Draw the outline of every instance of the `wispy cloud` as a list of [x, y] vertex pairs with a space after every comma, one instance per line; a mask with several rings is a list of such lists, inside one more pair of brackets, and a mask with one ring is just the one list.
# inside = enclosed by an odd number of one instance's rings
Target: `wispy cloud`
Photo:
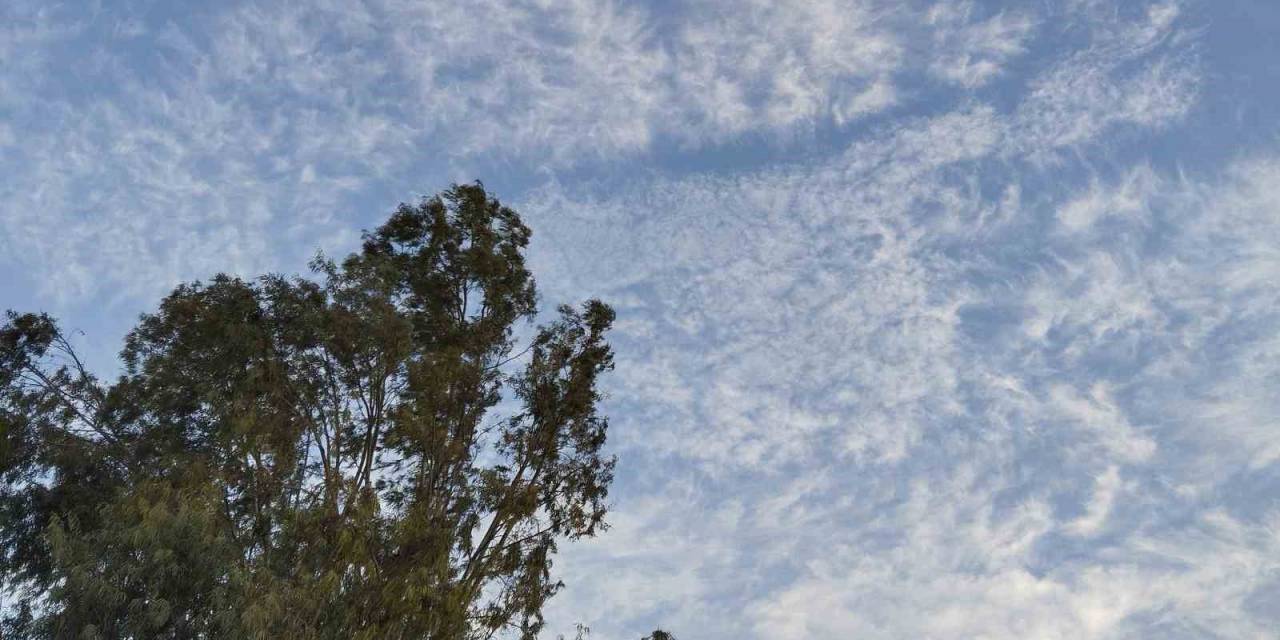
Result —
[[979, 18], [977, 5], [972, 2], [936, 3], [926, 14], [928, 24], [933, 28], [932, 39], [935, 48], [928, 68], [930, 73], [947, 82], [972, 89], [986, 84], [1003, 73], [1008, 63], [1024, 53], [1035, 24], [1029, 14], [1017, 12], [998, 12], [986, 18]]
[[[716, 620], [711, 637], [1098, 637], [1224, 628], [1230, 637], [1248, 637], [1266, 627], [1247, 602], [1267, 584], [1267, 569], [1231, 575], [1218, 570], [1224, 561], [1267, 567], [1269, 524], [1215, 510], [1204, 492], [1228, 478], [1203, 476], [1221, 468], [1221, 452], [1186, 446], [1189, 439], [1224, 437], [1256, 470], [1270, 463], [1272, 395], [1259, 380], [1274, 373], [1273, 359], [1251, 356], [1249, 373], [1227, 378], [1197, 354], [1207, 311], [1227, 325], [1255, 323], [1238, 356], [1273, 350], [1277, 322], [1242, 315], [1267, 303], [1218, 293], [1246, 287], [1257, 297], [1273, 253], [1262, 249], [1275, 224], [1258, 218], [1271, 204], [1264, 168], [1245, 162], [1226, 178], [1191, 183], [1142, 163], [1101, 179], [1095, 167], [1063, 173], [1072, 155], [1106, 153], [1112, 138], [1133, 140], [1177, 124], [1193, 105], [1200, 82], [1198, 63], [1182, 49], [1173, 8], [1161, 4], [1125, 25], [1100, 27], [1078, 52], [1048, 66], [1009, 110], [979, 103], [909, 122], [880, 138], [855, 143], [844, 154], [744, 177], [660, 179], [602, 195], [554, 186], [527, 203], [543, 233], [538, 266], [569, 290], [592, 287], [623, 299], [625, 356], [635, 363], [614, 391], [626, 453], [704, 485], [702, 491], [675, 490], [668, 503], [686, 505], [625, 527], [667, 540], [696, 540], [640, 557], [679, 557], [677, 590], [635, 602], [596, 595], [582, 610], [562, 602], [569, 617], [603, 607], [631, 619]], [[592, 585], [613, 583], [594, 572], [633, 546], [626, 535], [616, 550], [574, 558], [577, 579]], [[1154, 412], [1153, 405], [1184, 393], [1191, 371], [1240, 398], [1186, 398]], [[718, 520], [690, 524], [675, 513], [739, 513], [730, 528]], [[749, 590], [714, 590], [710, 585], [763, 575], [772, 579]], [[803, 494], [782, 518], [767, 517], [776, 495]], [[1067, 178], [1062, 190], [1025, 194], [1052, 172]], [[1245, 215], [1253, 225], [1225, 221], [1218, 210], [1227, 204]], [[1236, 255], [1227, 283], [1209, 265]], [[759, 541], [780, 554], [731, 552]], [[1228, 594], [1220, 608], [1201, 599], [1214, 588]], [[1195, 558], [1184, 564], [1169, 561], [1170, 553]], [[1199, 531], [1186, 517], [1213, 523]]]

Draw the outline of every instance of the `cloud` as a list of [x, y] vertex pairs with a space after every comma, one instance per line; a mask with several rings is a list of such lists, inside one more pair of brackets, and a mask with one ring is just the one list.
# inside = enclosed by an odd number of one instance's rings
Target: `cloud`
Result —
[[[656, 178], [604, 194], [554, 184], [524, 203], [540, 230], [534, 259], [557, 295], [586, 290], [622, 299], [621, 364], [614, 400], [622, 452], [647, 473], [670, 473], [677, 513], [736, 513], [733, 523], [667, 523], [670, 513], [628, 525], [674, 544], [627, 560], [638, 565], [677, 556], [674, 593], [593, 574], [633, 543], [567, 559], [584, 591], [617, 595], [558, 603], [557, 615], [621, 634], [628, 627], [590, 614], [603, 608], [630, 620], [672, 619], [711, 637], [1109, 637], [1219, 633], [1249, 638], [1267, 627], [1254, 604], [1272, 583], [1274, 506], [1221, 508], [1213, 497], [1227, 481], [1263, 487], [1274, 459], [1275, 341], [1271, 240], [1276, 221], [1272, 162], [1242, 160], [1223, 176], [1170, 174], [1141, 159], [1119, 169], [1072, 165], [1068, 153], [1105, 155], [1113, 140], [1153, 135], [1187, 117], [1201, 83], [1197, 63], [1178, 47], [1173, 5], [1159, 5], [1125, 25], [1100, 27], [1079, 54], [1050, 65], [1007, 110], [978, 102], [906, 122], [819, 160], [730, 177]], [[663, 570], [650, 571], [641, 582], [660, 585]], [[636, 603], [621, 594], [632, 587], [648, 595]], [[802, 496], [776, 511], [774, 496]], [[747, 580], [752, 589], [714, 588]], [[1061, 188], [1032, 190], [1048, 178]], [[732, 530], [733, 545], [716, 538]]]
[[[371, 190], [420, 180], [421, 171], [454, 173], [455, 166], [483, 157], [499, 162], [520, 161], [536, 170], [633, 157], [665, 138], [695, 145], [754, 132], [810, 127], [818, 121], [844, 122], [895, 102], [892, 74], [898, 63], [892, 23], [870, 4], [753, 4], [725, 14], [715, 3], [687, 5], [686, 19], [667, 24], [649, 9], [598, 2], [431, 5], [393, 0], [351, 3], [320, 0], [305, 5], [251, 2], [193, 14], [186, 19], [158, 19], [138, 5], [92, 20], [55, 7], [8, 3], [0, 41], [0, 100], [5, 106], [5, 140], [6, 201], [0, 217], [8, 241], [4, 253], [17, 259], [45, 295], [67, 303], [110, 291], [117, 300], [151, 298], [178, 281], [225, 269], [249, 273], [299, 262], [273, 248], [349, 244], [351, 221], [337, 222], [335, 215], [370, 199]], [[76, 82], [59, 83], [64, 69]]]
[[[673, 433], [691, 431], [695, 447], [671, 433], [646, 433], [645, 440], [723, 465], [774, 466], [812, 454], [812, 443], [835, 436], [852, 455], [886, 461], [903, 457], [925, 423], [947, 420], [961, 410], [958, 341], [963, 307], [980, 305], [960, 274], [970, 267], [955, 260], [955, 243], [974, 238], [997, 239], [1012, 219], [1016, 180], [1005, 184], [996, 207], [989, 207], [973, 184], [981, 164], [1021, 148], [1024, 161], [1035, 162], [1047, 150], [1039, 133], [1026, 127], [1021, 115], [1044, 98], [1034, 91], [1008, 116], [980, 103], [915, 121], [818, 163], [727, 178], [704, 177], [644, 183], [601, 199], [590, 193], [571, 193], [554, 183], [523, 203], [541, 234], [557, 240], [537, 257], [539, 269], [569, 292], [589, 281], [596, 290], [624, 292], [648, 342], [661, 335], [674, 347], [650, 346], [652, 362], [662, 362], [661, 380], [698, 380], [704, 391], [673, 404], [658, 422]], [[1099, 254], [1086, 269], [1054, 261], [1044, 262], [1045, 276], [1027, 290], [1030, 332], [1064, 329], [1097, 333], [1154, 319], [1114, 258]], [[656, 372], [647, 366], [621, 386], [638, 412], [657, 417], [646, 400]], [[1081, 145], [1122, 124], [1147, 127], [1152, 121], [1120, 115], [1091, 129], [1093, 138], [1076, 140]], [[1111, 443], [1133, 457], [1149, 456], [1152, 445], [1134, 434]], [[1066, 317], [1059, 296], [1082, 296], [1093, 305]], [[1110, 61], [1072, 74], [1109, 78], [1116, 70]], [[1170, 101], [1188, 104], [1195, 85], [1189, 82]], [[1063, 273], [1077, 273], [1072, 291], [1059, 286]], [[1100, 217], [1073, 204], [1072, 218]], [[1134, 59], [1152, 67], [1167, 63], [1160, 57]], [[673, 345], [696, 344], [700, 350], [684, 352]], [[1054, 65], [1045, 75], [1056, 78], [1065, 68]], [[972, 224], [977, 219], [995, 225], [985, 230]]]
[[[263, 13], [251, 7], [225, 18], [209, 40], [198, 40], [176, 25], [159, 30], [154, 44], [166, 61], [143, 71], [130, 50], [108, 50], [99, 61], [107, 80], [118, 90], [92, 99], [73, 95], [23, 101], [13, 121], [25, 131], [3, 162], [9, 176], [0, 222], [11, 241], [5, 252], [24, 262], [43, 295], [65, 303], [110, 291], [116, 300], [156, 296], [181, 279], [205, 277], [219, 270], [248, 273], [295, 264], [320, 241], [344, 237], [334, 228], [332, 211], [396, 155], [397, 127], [358, 106], [365, 99], [334, 84], [366, 90], [378, 81], [376, 66], [357, 59], [335, 69], [310, 55], [316, 38], [290, 26], [298, 16], [284, 12]], [[70, 47], [108, 36], [102, 32], [62, 30], [58, 46]], [[285, 62], [306, 60], [312, 67], [307, 78], [280, 73]], [[321, 167], [325, 179], [302, 188], [298, 176]], [[254, 31], [263, 23], [276, 28], [270, 38]]]
[[1105, 525], [1122, 485], [1118, 467], [1113, 465], [1108, 467], [1105, 472], [1096, 479], [1093, 496], [1087, 507], [1086, 512], [1068, 524], [1067, 529], [1072, 533], [1076, 535], [1088, 536], [1097, 534]]
[[1033, 154], [1048, 161], [1063, 149], [1093, 140], [1103, 131], [1119, 123], [1132, 123], [1147, 128], [1163, 128], [1180, 120], [1192, 106], [1201, 79], [1192, 32], [1178, 27], [1179, 4], [1175, 3], [1146, 4], [1146, 12], [1133, 21], [1115, 20], [1115, 8], [1107, 4], [1082, 13], [1091, 17], [1089, 45], [1064, 57], [1054, 68], [1032, 80], [1016, 115], [1020, 152]]
[[612, 158], [616, 153], [642, 151], [651, 143], [654, 121], [670, 97], [662, 78], [668, 68], [668, 54], [657, 46], [650, 21], [642, 9], [623, 9], [611, 3], [581, 1], [553, 4], [531, 2], [434, 5], [393, 1], [384, 4], [397, 73], [411, 84], [413, 107], [405, 115], [456, 153], [543, 154], [553, 164]]
[[[664, 379], [696, 380], [700, 391], [692, 401], [678, 404], [644, 437], [646, 442], [671, 443], [684, 453], [721, 465], [776, 465], [809, 455], [816, 437], [861, 415], [890, 423], [928, 405], [946, 413], [953, 364], [947, 361], [957, 301], [930, 292], [947, 274], [936, 270], [946, 262], [926, 248], [904, 213], [923, 200], [932, 200], [940, 189], [929, 172], [969, 153], [980, 154], [991, 148], [992, 113], [981, 110], [952, 116], [851, 151], [848, 157], [867, 167], [843, 167], [844, 159], [810, 172], [772, 172], [745, 180], [702, 179], [643, 186], [610, 203], [549, 189], [523, 204], [543, 237], [557, 238], [555, 251], [536, 255], [535, 267], [563, 286], [586, 280], [575, 271], [589, 265], [593, 287], [630, 293], [637, 302], [621, 306], [622, 314], [644, 318], [643, 333], [636, 336], [637, 356], [663, 363]], [[638, 407], [648, 405], [653, 370], [645, 366], [632, 376], [623, 369], [617, 393]], [[849, 446], [873, 457], [901, 455], [902, 441], [864, 434], [871, 439], [851, 439]], [[664, 428], [691, 435], [693, 443], [661, 433]], [[882, 163], [894, 171], [862, 173]]]
[[1057, 213], [1058, 222], [1065, 232], [1072, 233], [1090, 230], [1098, 223], [1109, 217], [1144, 218], [1150, 213], [1145, 208], [1161, 186], [1159, 178], [1149, 167], [1137, 167], [1126, 174], [1123, 183], [1114, 187], [1104, 188], [1095, 182], [1085, 194], [1065, 204]]
[[894, 33], [889, 10], [868, 2], [823, 2], [750, 2], [729, 7], [715, 2], [694, 2], [673, 44], [674, 89], [678, 96], [687, 96], [677, 108], [688, 123], [684, 136], [720, 138], [746, 131], [765, 131], [812, 125], [829, 119], [841, 124], [896, 103], [892, 77], [902, 64], [902, 47]]
[[[728, 11], [716, 3], [689, 2], [664, 15], [651, 8], [590, 1], [431, 5], [393, 0], [352, 3], [321, 0], [304, 5], [249, 2], [170, 21], [131, 6], [100, 20], [84, 20], [54, 8], [11, 4], [0, 50], [11, 63], [0, 74], [9, 128], [24, 131], [7, 146], [3, 164], [9, 188], [1, 219], [7, 236], [22, 239], [22, 247], [6, 246], [45, 295], [67, 304], [109, 292], [118, 301], [152, 298], [180, 279], [200, 277], [221, 268], [241, 272], [288, 268], [316, 246], [344, 247], [353, 240], [349, 211], [371, 200], [385, 210], [388, 190], [407, 198], [422, 174], [453, 174], [471, 162], [518, 163], [538, 172], [636, 158], [662, 145], [699, 149], [747, 139], [801, 140], [820, 127], [840, 127], [903, 102], [902, 84], [930, 64], [940, 79], [974, 88], [995, 76], [1023, 49], [1035, 21], [1028, 13], [982, 13], [971, 3], [937, 3], [923, 8], [864, 0], [849, 2], [749, 3]], [[1015, 118], [1012, 144], [1051, 150], [1085, 142], [1111, 126], [1129, 121], [1154, 126], [1185, 110], [1195, 75], [1161, 44], [1177, 36], [1168, 12], [1153, 11], [1147, 19], [1070, 58], [1040, 82]], [[73, 72], [81, 89], [55, 82], [54, 63]], [[985, 124], [970, 132], [995, 145], [1000, 132]], [[910, 42], [918, 36], [933, 42], [929, 54]], [[962, 141], [962, 154], [979, 141]], [[1137, 38], [1139, 47], [1115, 44]]]
[[999, 12], [985, 19], [977, 19], [973, 16], [978, 10], [973, 2], [937, 3], [925, 14], [927, 22], [933, 30], [932, 38], [935, 51], [928, 67], [929, 72], [943, 81], [971, 89], [983, 86], [1003, 73], [1008, 63], [1025, 52], [1027, 44], [1035, 25], [1028, 14]]

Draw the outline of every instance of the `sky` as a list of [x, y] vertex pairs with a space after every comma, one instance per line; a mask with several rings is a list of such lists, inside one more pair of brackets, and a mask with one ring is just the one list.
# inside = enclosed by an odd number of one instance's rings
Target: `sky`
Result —
[[529, 257], [545, 306], [600, 296], [618, 309], [616, 370], [607, 381], [612, 451], [620, 457], [609, 532], [593, 540], [563, 545], [555, 567], [567, 586], [548, 608], [549, 638], [585, 623], [597, 639], [633, 639], [661, 624], [683, 640], [858, 638], [1270, 638], [1280, 626], [1280, 64], [1280, 4], [1270, 0], [1044, 0], [1002, 3], [973, 0], [509, 1], [334, 0], [254, 2], [4, 0], [0, 19], [0, 307], [55, 313], [101, 372], [112, 373], [123, 334], [175, 284], [225, 273], [301, 272], [316, 250], [341, 257], [400, 203], [478, 178], [533, 227]]

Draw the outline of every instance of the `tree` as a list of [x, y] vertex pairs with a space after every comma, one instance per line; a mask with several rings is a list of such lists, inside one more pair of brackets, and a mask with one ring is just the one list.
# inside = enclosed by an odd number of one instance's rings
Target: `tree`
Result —
[[[677, 640], [674, 635], [660, 629], [655, 629], [653, 632], [641, 638], [640, 640]], [[574, 640], [588, 640], [590, 633], [590, 629], [584, 625], [578, 623]], [[561, 635], [558, 640], [565, 640], [565, 636]]]
[[399, 209], [341, 264], [319, 256], [312, 264], [314, 279], [268, 275], [251, 282], [224, 275], [178, 287], [128, 334], [122, 354], [124, 374], [106, 385], [87, 371], [56, 322], [46, 315], [9, 313], [0, 335], [0, 571], [13, 606], [4, 637], [151, 638], [534, 638], [542, 626], [542, 605], [563, 586], [551, 574], [557, 542], [592, 536], [603, 528], [614, 460], [603, 453], [608, 421], [598, 413], [598, 378], [613, 365], [605, 335], [615, 315], [602, 301], [560, 307], [557, 320], [531, 330], [526, 349], [516, 350], [516, 325], [536, 314], [535, 284], [523, 257], [531, 233], [518, 216], [475, 182]]

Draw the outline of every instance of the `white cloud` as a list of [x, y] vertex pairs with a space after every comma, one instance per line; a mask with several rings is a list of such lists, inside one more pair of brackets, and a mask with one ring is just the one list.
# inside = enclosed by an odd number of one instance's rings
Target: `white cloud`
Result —
[[587, 0], [555, 4], [529, 2], [447, 6], [385, 1], [398, 70], [411, 82], [416, 94], [415, 119], [438, 140], [445, 141], [457, 153], [517, 157], [550, 167], [579, 164], [647, 151], [659, 137], [690, 146], [727, 141], [747, 133], [786, 136], [824, 122], [844, 123], [891, 106], [898, 99], [892, 75], [903, 65], [894, 30], [906, 19], [877, 2], [747, 2], [728, 7], [714, 2], [690, 2], [667, 7], [668, 13]]
[[1086, 512], [1076, 519], [1067, 524], [1067, 528], [1072, 534], [1086, 536], [1094, 535], [1102, 530], [1113, 507], [1118, 493], [1122, 488], [1119, 468], [1111, 464], [1102, 474], [1096, 478], [1092, 497], [1087, 507]]
[[661, 78], [668, 68], [667, 54], [655, 45], [653, 30], [644, 11], [601, 2], [538, 3], [427, 4], [389, 0], [383, 9], [392, 17], [388, 24], [398, 72], [412, 83], [414, 103], [407, 115], [455, 153], [538, 154], [555, 164], [610, 158], [619, 152], [635, 152], [649, 147], [656, 118], [670, 97]]
[[986, 84], [1001, 74], [1010, 61], [1025, 52], [1027, 42], [1035, 25], [1029, 15], [1022, 13], [997, 13], [981, 21], [973, 17], [977, 10], [973, 2], [936, 3], [926, 14], [926, 21], [933, 29], [933, 42], [935, 51], [928, 67], [930, 72], [944, 81], [972, 89]]
[[[1199, 636], [1211, 629], [1222, 637], [1264, 637], [1267, 625], [1247, 612], [1248, 597], [1276, 571], [1276, 522], [1249, 525], [1212, 511], [1187, 530], [1133, 538], [1115, 551], [1107, 562], [1079, 567], [1064, 566], [1042, 574], [1027, 570], [1027, 547], [1017, 548], [1002, 562], [989, 561], [991, 551], [1010, 548], [1006, 540], [1045, 534], [1050, 521], [1043, 509], [1030, 505], [999, 518], [1000, 528], [987, 530], [984, 521], [951, 506], [968, 500], [949, 491], [934, 498], [926, 519], [904, 518], [895, 523], [903, 528], [901, 548], [889, 553], [868, 553], [862, 549], [824, 548], [829, 561], [822, 572], [813, 573], [753, 604], [754, 636], [783, 639], [821, 637], [895, 638], [902, 637], [973, 638], [1108, 638], [1171, 634], [1180, 629]], [[926, 520], [934, 526], [919, 529]]]
[[1051, 159], [1061, 150], [1091, 141], [1107, 129], [1119, 123], [1130, 123], [1156, 129], [1168, 126], [1183, 117], [1194, 103], [1201, 77], [1189, 32], [1176, 28], [1177, 5], [1172, 3], [1151, 4], [1143, 19], [1131, 22], [1115, 19], [1115, 8], [1108, 4], [1095, 10], [1097, 14], [1091, 22], [1093, 37], [1088, 47], [1064, 57], [1052, 70], [1031, 82], [1028, 95], [1019, 108], [1014, 126], [1018, 129], [1019, 151]]
[[1095, 434], [1099, 444], [1105, 452], [1125, 462], [1141, 462], [1150, 458], [1157, 448], [1157, 444], [1149, 438], [1139, 434], [1126, 417], [1123, 410], [1111, 399], [1109, 390], [1105, 384], [1095, 382], [1087, 396], [1080, 394], [1064, 385], [1057, 385], [1050, 391], [1049, 402], [1058, 414], [1076, 423], [1089, 432]]
[[[24, 247], [11, 249], [46, 294], [69, 304], [110, 290], [118, 301], [151, 298], [175, 283], [222, 268], [249, 273], [293, 264], [318, 244], [341, 247], [352, 242], [351, 223], [336, 221], [375, 188], [384, 193], [428, 173], [454, 173], [473, 162], [515, 162], [536, 171], [637, 157], [659, 145], [712, 146], [753, 135], [784, 142], [826, 125], [838, 127], [903, 102], [902, 79], [940, 60], [969, 60], [952, 80], [974, 87], [996, 74], [1021, 50], [1035, 20], [1023, 13], [981, 14], [969, 3], [938, 3], [921, 9], [870, 0], [747, 4], [728, 10], [718, 3], [693, 2], [672, 7], [672, 14], [596, 1], [429, 5], [399, 0], [353, 3], [318, 0], [307, 5], [248, 3], [212, 12], [201, 22], [146, 23], [141, 9], [116, 19], [82, 23], [38, 6], [18, 10], [0, 36], [0, 55], [18, 62], [0, 70], [0, 100], [16, 101], [11, 126], [21, 128], [2, 161], [11, 191], [0, 217], [7, 236], [23, 238]], [[1157, 125], [1183, 112], [1196, 83], [1181, 59], [1158, 47], [1177, 33], [1159, 10], [1141, 24], [1064, 61], [1025, 101], [1012, 128], [985, 120], [981, 107], [959, 113], [975, 127], [952, 148], [922, 146], [908, 137], [932, 133], [903, 131], [902, 143], [929, 162], [951, 162], [966, 154], [986, 154], [992, 145], [1035, 150], [1084, 143], [1117, 123]], [[89, 47], [97, 56], [77, 64], [92, 100], [56, 85], [47, 64], [73, 47]], [[1107, 43], [1136, 37], [1152, 44], [1126, 48]], [[919, 36], [935, 43], [927, 54], [906, 39]], [[909, 162], [902, 151], [883, 172]], [[1145, 60], [1132, 71], [1116, 60]], [[92, 265], [63, 258], [92, 255]], [[304, 248], [285, 256], [272, 247]], [[943, 116], [936, 127], [959, 125]]]
[[682, 21], [673, 50], [674, 89], [678, 111], [689, 124], [682, 136], [721, 138], [747, 131], [809, 126], [828, 119], [841, 123], [891, 105], [895, 99], [890, 77], [902, 64], [902, 47], [893, 33], [888, 10], [870, 2], [803, 1], [781, 2], [752, 1], [731, 6], [713, 2], [696, 2]]
[[1150, 167], [1141, 166], [1128, 172], [1119, 185], [1104, 187], [1095, 181], [1084, 195], [1070, 201], [1060, 208], [1057, 217], [1064, 230], [1068, 232], [1081, 232], [1089, 230], [1098, 222], [1110, 216], [1145, 219], [1149, 214], [1147, 208], [1156, 191], [1164, 186], [1159, 178]]
[[[1117, 31], [1151, 40], [1117, 49], [1094, 40], [1088, 53], [1051, 67], [1007, 117], [983, 104], [907, 123], [831, 158], [743, 177], [643, 181], [620, 194], [596, 195], [553, 185], [526, 203], [540, 230], [535, 265], [569, 291], [624, 292], [642, 333], [623, 337], [622, 353], [640, 365], [630, 377], [622, 367], [616, 398], [624, 453], [707, 483], [680, 512], [713, 514], [722, 495], [734, 495], [733, 539], [778, 560], [764, 565], [730, 554], [704, 561], [686, 547], [676, 585], [698, 585], [623, 611], [636, 618], [684, 621], [708, 637], [984, 637], [1105, 638], [1217, 631], [1226, 637], [1255, 637], [1267, 627], [1251, 605], [1274, 577], [1274, 507], [1257, 506], [1261, 525], [1201, 503], [1217, 484], [1273, 463], [1276, 365], [1273, 269], [1276, 201], [1270, 164], [1245, 162], [1223, 181], [1170, 176], [1144, 162], [1116, 172], [1058, 177], [1069, 189], [1027, 197], [1019, 182], [1035, 183], [1047, 157], [1062, 166], [1061, 148], [1095, 149], [1116, 132], [1155, 131], [1180, 120], [1194, 100], [1199, 72], [1168, 49], [1172, 11], [1162, 8]], [[762, 571], [773, 580], [748, 591], [708, 586]], [[1101, 103], [1069, 96], [1075, 81], [1099, 98]], [[707, 541], [724, 530], [709, 523], [695, 527]], [[771, 516], [767, 504], [787, 504], [794, 514]], [[1206, 361], [1207, 340], [1225, 361]], [[993, 158], [1015, 167], [990, 174]], [[609, 631], [631, 628], [588, 617]], [[1224, 330], [1241, 342], [1223, 351]], [[1208, 524], [1187, 526], [1186, 513]], [[608, 566], [609, 553], [587, 565]]]
[[[631, 291], [645, 302], [622, 310], [646, 318], [636, 342], [647, 352], [637, 356], [656, 359], [669, 376], [694, 383], [697, 394], [672, 405], [643, 436], [645, 444], [667, 443], [714, 465], [773, 466], [804, 458], [817, 440], [837, 429], [850, 432], [845, 445], [856, 455], [890, 459], [901, 456], [918, 421], [954, 412], [951, 388], [957, 378], [950, 348], [963, 288], [938, 296], [933, 288], [949, 278], [946, 261], [929, 248], [909, 219], [910, 208], [933, 201], [943, 189], [932, 172], [965, 158], [989, 153], [998, 135], [989, 109], [946, 116], [849, 151], [848, 155], [814, 171], [772, 171], [745, 181], [703, 179], [644, 186], [613, 202], [577, 198], [557, 189], [546, 190], [523, 205], [542, 238], [555, 238], [555, 246], [537, 245], [534, 267], [565, 289], [549, 293], [563, 298], [588, 277], [594, 290]], [[652, 417], [653, 369], [621, 370], [617, 395]], [[699, 350], [681, 351], [675, 345], [696, 343]], [[868, 428], [871, 423], [894, 425], [885, 431]]]

